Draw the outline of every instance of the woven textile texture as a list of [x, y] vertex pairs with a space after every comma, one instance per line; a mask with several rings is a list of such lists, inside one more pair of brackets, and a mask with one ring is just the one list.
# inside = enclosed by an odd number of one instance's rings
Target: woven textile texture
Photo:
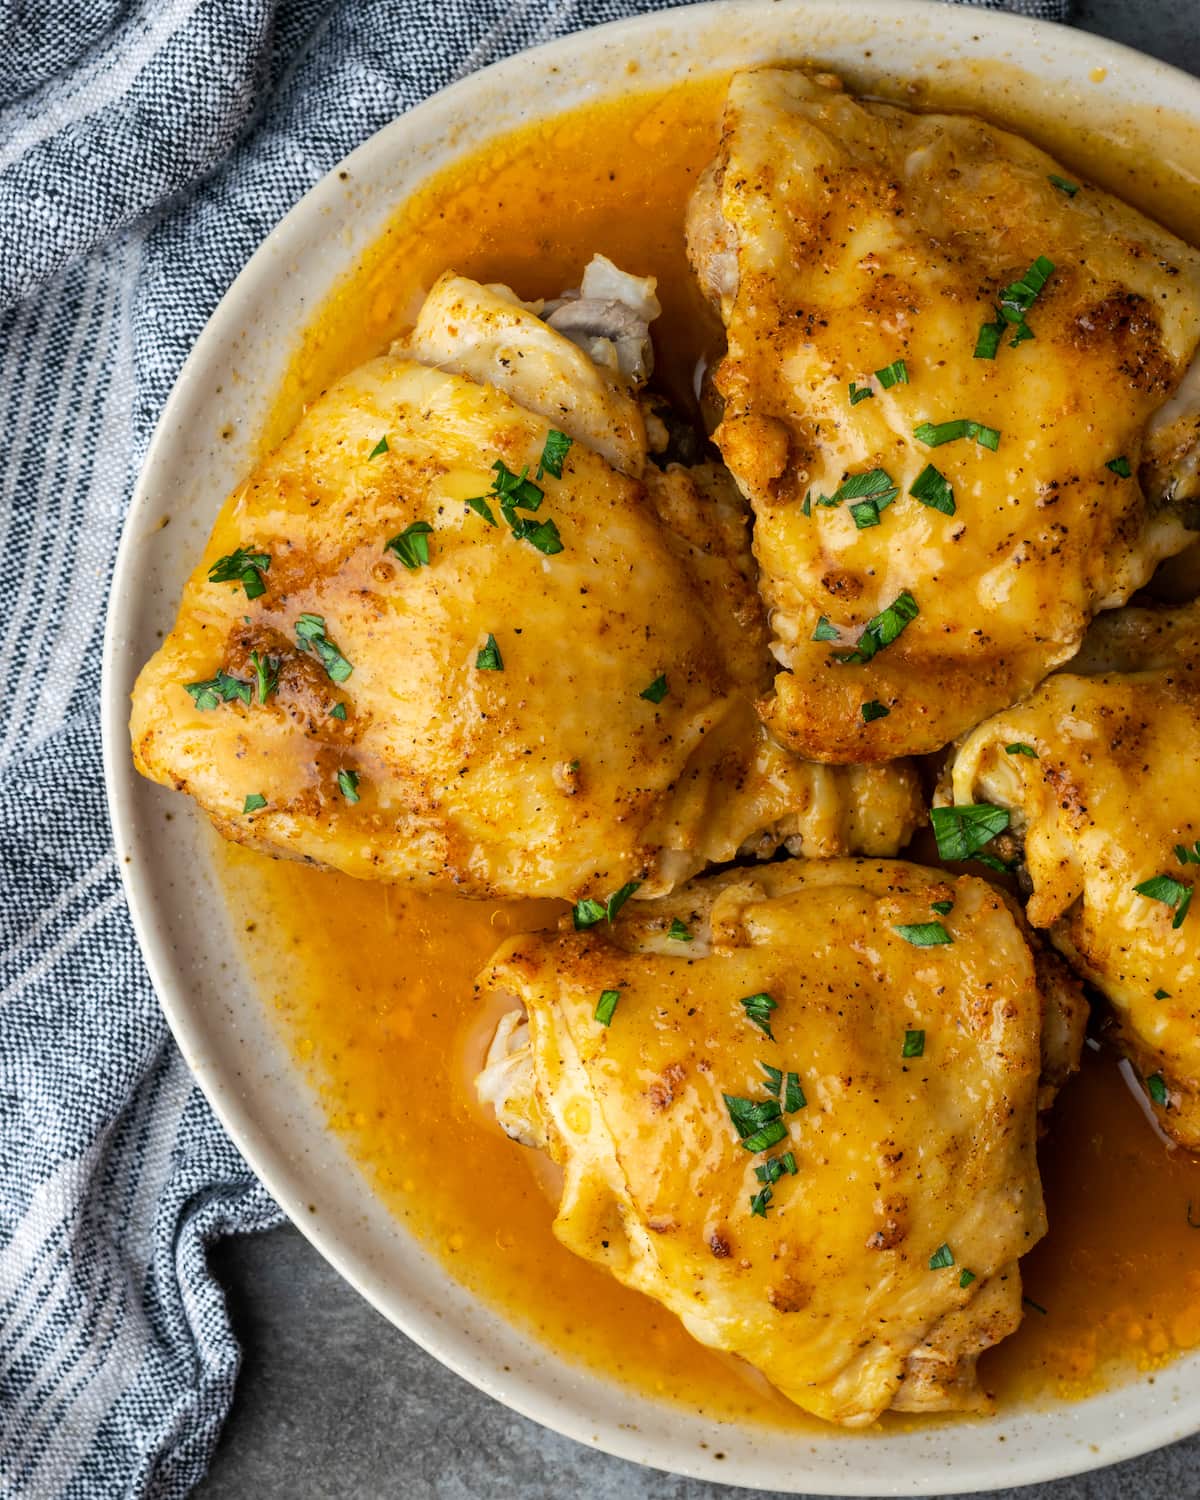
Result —
[[[0, 632], [7, 710], [0, 722], [0, 992], [0, 1492], [11, 1500], [183, 1496], [203, 1474], [232, 1396], [239, 1352], [205, 1254], [215, 1236], [276, 1225], [281, 1215], [221, 1131], [174, 1050], [139, 958], [118, 879], [103, 798], [98, 718], [101, 639], [108, 582], [124, 509], [151, 430], [185, 356], [233, 277], [279, 218], [349, 150], [440, 86], [501, 56], [573, 29], [666, 5], [660, 0], [9, 0], [0, 22], [0, 407], [5, 413], [5, 461], [0, 467]], [[1020, 0], [1007, 8], [1061, 19], [1067, 0]]]

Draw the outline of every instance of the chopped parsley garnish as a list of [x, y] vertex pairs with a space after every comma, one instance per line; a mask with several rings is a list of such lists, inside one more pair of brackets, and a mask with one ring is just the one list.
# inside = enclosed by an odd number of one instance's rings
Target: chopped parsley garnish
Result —
[[1026, 322], [1021, 322], [1015, 326], [1013, 336], [1010, 342], [1010, 347], [1016, 347], [1027, 340], [1032, 340], [1035, 336], [1031, 327]]
[[1040, 254], [1023, 275], [1002, 291], [998, 311], [1005, 321], [1011, 324], [1023, 324], [1027, 314], [1055, 269], [1055, 264]]
[[486, 498], [482, 497], [474, 497], [466, 500], [466, 505], [478, 514], [492, 526], [498, 526], [495, 516]]
[[815, 641], [836, 641], [840, 639], [839, 631], [832, 626], [827, 616], [821, 616], [818, 622], [811, 639]]
[[956, 510], [953, 487], [935, 466], [927, 465], [917, 477], [910, 488], [909, 493], [925, 505], [948, 515], [954, 515]]
[[239, 547], [234, 552], [215, 561], [208, 570], [209, 581], [215, 583], [242, 583], [247, 599], [257, 598], [265, 592], [266, 586], [261, 574], [269, 570], [271, 563], [269, 554], [262, 552], [253, 552]]
[[536, 512], [540, 508], [545, 492], [527, 477], [528, 467], [523, 468], [519, 475], [508, 469], [502, 460], [497, 460], [491, 465], [496, 477], [493, 481], [493, 493], [499, 497], [502, 510], [506, 505]]
[[280, 659], [253, 651], [249, 659], [255, 675], [259, 704], [265, 704], [271, 693], [277, 686], [280, 667]]
[[1182, 865], [1193, 864], [1200, 865], [1200, 840], [1197, 840], [1190, 850], [1182, 844], [1176, 844], [1174, 851], [1178, 862]]
[[997, 430], [972, 419], [955, 419], [940, 423], [922, 422], [913, 429], [913, 433], [919, 442], [929, 447], [936, 447], [968, 437], [994, 452], [998, 449], [1001, 433]]
[[851, 514], [859, 529], [879, 524], [879, 513], [895, 499], [899, 491], [889, 474], [883, 468], [877, 468], [850, 476], [830, 496], [817, 496], [817, 504], [828, 507], [836, 506], [844, 501], [858, 501], [862, 503], [849, 506]]
[[770, 1186], [764, 1186], [750, 1198], [751, 1215], [765, 1217], [774, 1193]]
[[938, 900], [930, 903], [931, 909], [935, 912], [941, 915], [948, 915], [953, 909], [954, 904], [952, 900]]
[[867, 622], [854, 648], [847, 652], [833, 652], [835, 659], [845, 664], [867, 662], [880, 650], [893, 643], [919, 612], [916, 602], [908, 591], [902, 591], [892, 603]]
[[609, 989], [602, 992], [599, 998], [595, 1009], [594, 1018], [606, 1027], [610, 1025], [620, 998], [620, 991]]
[[605, 904], [591, 898], [586, 898], [576, 903], [573, 912], [575, 930], [584, 930], [607, 918], [610, 925], [629, 898], [640, 887], [641, 881], [634, 881], [624, 885], [608, 897]]
[[667, 935], [670, 940], [688, 943], [693, 942], [693, 935], [685, 924], [679, 918], [673, 918], [669, 928]]
[[1048, 177], [1048, 181], [1057, 189], [1070, 197], [1074, 197], [1080, 190], [1079, 184], [1074, 183], [1052, 172]]
[[807, 491], [801, 506], [801, 513], [807, 517], [811, 517], [811, 491]]
[[329, 711], [329, 717], [345, 721], [347, 717], [346, 707], [344, 703], [339, 702], [332, 707]]
[[979, 329], [973, 357], [979, 359], [994, 360], [1006, 325], [1001, 318], [994, 322], [985, 322]]
[[639, 697], [654, 704], [660, 704], [668, 694], [668, 686], [665, 674], [661, 674], [639, 693]]
[[793, 1113], [805, 1107], [807, 1102], [797, 1072], [789, 1071], [786, 1076], [786, 1082], [784, 1088], [783, 1108], [786, 1113]]
[[563, 549], [563, 544], [555, 522], [551, 520], [536, 521], [528, 517], [519, 517], [514, 520], [511, 529], [511, 533], [515, 539], [529, 541], [538, 551], [548, 556], [560, 553]]
[[760, 1061], [759, 1065], [767, 1076], [767, 1086], [770, 1092], [774, 1097], [779, 1098], [782, 1090], [784, 1076], [783, 1071]]
[[975, 861], [996, 872], [1005, 875], [1011, 875], [1017, 867], [1018, 861], [1007, 862], [992, 854], [980, 852], [972, 856]]
[[1048, 1309], [1028, 1296], [1022, 1296], [1022, 1303], [1043, 1316], [1048, 1316]]
[[739, 1002], [745, 1010], [748, 1019], [755, 1025], [769, 1038], [774, 1040], [770, 1022], [770, 1015], [777, 1007], [777, 1003], [766, 992], [759, 992], [742, 998]]
[[874, 397], [874, 391], [868, 386], [858, 386], [852, 380], [849, 385], [849, 400], [852, 407], [864, 400]]
[[965, 1289], [976, 1279], [976, 1274], [969, 1270], [964, 1268], [961, 1272], [959, 1279], [959, 1287]]
[[196, 708], [201, 711], [215, 710], [222, 703], [239, 700], [249, 708], [253, 694], [251, 684], [234, 677], [222, 669], [210, 680], [185, 685], [186, 690], [192, 698]]
[[870, 700], [860, 705], [860, 711], [863, 721], [867, 723], [889, 716], [891, 710], [876, 700]]
[[1153, 1102], [1160, 1107], [1168, 1106], [1168, 1092], [1161, 1072], [1156, 1072], [1145, 1079], [1148, 1092]]
[[902, 1058], [914, 1058], [923, 1056], [925, 1041], [925, 1031], [921, 1029], [910, 1029], [905, 1031], [902, 1053]]
[[407, 570], [414, 571], [424, 565], [428, 565], [430, 560], [428, 537], [434, 528], [427, 522], [419, 521], [412, 523], [401, 533], [386, 541], [384, 550], [393, 552]]
[[564, 459], [574, 440], [562, 432], [551, 428], [546, 439], [535, 477], [540, 480], [544, 473], [550, 473], [553, 477], [561, 479]]
[[1014, 742], [1005, 746], [1005, 753], [1009, 755], [1020, 755], [1029, 758], [1039, 758], [1038, 753], [1034, 747], [1025, 742]]
[[788, 1151], [780, 1156], [768, 1158], [763, 1164], [754, 1167], [755, 1177], [762, 1183], [769, 1185], [775, 1183], [785, 1174], [796, 1175], [798, 1170], [793, 1151]]
[[943, 1269], [955, 1265], [953, 1253], [947, 1243], [942, 1243], [930, 1258], [928, 1263], [931, 1270]]
[[477, 670], [484, 671], [504, 671], [503, 659], [494, 635], [488, 633], [484, 646], [477, 653], [475, 664]]
[[740, 1139], [745, 1140], [752, 1138], [766, 1126], [781, 1119], [781, 1105], [774, 1099], [756, 1101], [737, 1096], [722, 1094], [723, 1100]]
[[961, 861], [971, 858], [989, 842], [1009, 827], [1010, 815], [1008, 810], [989, 803], [932, 808], [930, 818], [941, 859]]
[[262, 794], [254, 793], [246, 796], [243, 807], [243, 814], [249, 814], [264, 808], [267, 804], [267, 799]]
[[368, 460], [372, 460], [376, 457], [389, 452], [389, 447], [387, 435], [385, 434], [379, 440], [368, 456]]
[[926, 923], [894, 925], [893, 930], [906, 941], [915, 947], [926, 947], [950, 944], [954, 940], [941, 922], [934, 921]]
[[764, 1151], [784, 1140], [787, 1136], [787, 1128], [782, 1119], [775, 1119], [750, 1136], [741, 1141], [742, 1148], [752, 1153]]
[[1173, 929], [1180, 928], [1187, 914], [1193, 894], [1193, 887], [1168, 875], [1159, 875], [1133, 886], [1134, 891], [1148, 898], [1162, 903], [1174, 910], [1175, 914], [1172, 924]]
[[1167, 998], [1170, 998], [1170, 993], [1161, 987], [1154, 992], [1154, 998], [1157, 1002]]
[[311, 649], [324, 667], [331, 680], [341, 683], [352, 674], [353, 667], [327, 635], [324, 617], [307, 613], [300, 616], [295, 628], [298, 641], [302, 650]]
[[885, 389], [889, 389], [898, 384], [908, 384], [909, 378], [905, 359], [897, 359], [887, 366], [874, 372], [881, 385]]
[[1121, 478], [1130, 478], [1132, 474], [1132, 469], [1127, 456], [1121, 455], [1106, 462], [1105, 467]]
[[360, 799], [358, 790], [359, 782], [359, 773], [344, 768], [338, 770], [337, 779], [339, 788], [344, 798], [351, 803], [357, 803]]

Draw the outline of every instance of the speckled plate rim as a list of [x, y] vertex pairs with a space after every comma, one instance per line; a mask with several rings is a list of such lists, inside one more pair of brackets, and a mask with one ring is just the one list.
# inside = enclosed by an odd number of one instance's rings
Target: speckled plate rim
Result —
[[1113, 102], [1168, 106], [1200, 122], [1200, 81], [1102, 38], [1002, 13], [899, 0], [733, 0], [659, 13], [569, 36], [464, 78], [379, 132], [318, 183], [271, 233], [230, 288], [187, 359], [153, 436], [124, 529], [110, 595], [103, 663], [102, 720], [106, 782], [118, 858], [133, 920], [148, 970], [182, 1054], [239, 1149], [289, 1216], [346, 1280], [407, 1335], [483, 1391], [547, 1427], [621, 1457], [687, 1476], [783, 1492], [858, 1495], [943, 1494], [1052, 1480], [1136, 1456], [1200, 1430], [1200, 1355], [1181, 1358], [1151, 1380], [1139, 1379], [1077, 1403], [1006, 1411], [992, 1418], [876, 1434], [792, 1434], [714, 1419], [643, 1396], [560, 1357], [476, 1298], [388, 1212], [328, 1126], [237, 952], [231, 911], [213, 866], [213, 834], [188, 804], [134, 774], [127, 742], [128, 697], [134, 677], [173, 617], [180, 590], [225, 495], [243, 472], [301, 330], [332, 287], [377, 235], [391, 212], [428, 174], [504, 131], [590, 99], [612, 96], [633, 66], [636, 88], [761, 61], [810, 57], [861, 70], [872, 53], [918, 76], [931, 75], [943, 57], [1015, 62], [1056, 89], [1065, 107], [1106, 68]]

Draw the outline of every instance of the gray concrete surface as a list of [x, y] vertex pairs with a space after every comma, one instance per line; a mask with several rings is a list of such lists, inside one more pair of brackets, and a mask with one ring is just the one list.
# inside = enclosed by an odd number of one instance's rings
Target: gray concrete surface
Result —
[[[608, 1457], [545, 1431], [486, 1398], [406, 1340], [345, 1285], [297, 1232], [289, 1228], [262, 1237], [225, 1244], [213, 1256], [246, 1351], [237, 1399], [209, 1477], [194, 1493], [198, 1500], [466, 1500], [496, 1496], [536, 1500], [735, 1500], [762, 1494], [674, 1478]], [[1200, 0], [1087, 0], [1077, 6], [1077, 23], [1200, 74]], [[1200, 1438], [1094, 1475], [1002, 1495], [1034, 1500], [1200, 1500]]]

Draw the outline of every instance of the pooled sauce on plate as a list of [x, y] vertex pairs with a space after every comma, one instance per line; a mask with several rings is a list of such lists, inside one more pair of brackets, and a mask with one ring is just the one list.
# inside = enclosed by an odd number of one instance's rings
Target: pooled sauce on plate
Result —
[[[337, 1131], [386, 1202], [468, 1288], [561, 1351], [643, 1391], [724, 1418], [820, 1428], [745, 1366], [698, 1346], [670, 1313], [566, 1252], [553, 1237], [551, 1188], [541, 1156], [511, 1143], [475, 1102], [472, 1082], [496, 1017], [479, 1013], [472, 980], [497, 945], [513, 931], [553, 923], [564, 908], [555, 903], [473, 903], [360, 881], [220, 845], [232, 907], [245, 916], [247, 958]], [[534, 297], [575, 285], [590, 254], [599, 250], [633, 273], [657, 275], [664, 314], [656, 329], [661, 381], [679, 405], [690, 403], [694, 363], [716, 349], [719, 330], [686, 269], [682, 237], [683, 205], [715, 145], [725, 80], [711, 79], [579, 110], [508, 137], [444, 173], [407, 203], [304, 334], [262, 438], [268, 448], [292, 427], [304, 405], [341, 373], [382, 351], [406, 326], [425, 291], [445, 268]], [[1158, 1141], [1117, 1071], [1115, 1055], [1088, 1049], [1083, 1070], [1059, 1098], [1041, 1154], [1050, 1234], [1022, 1263], [1028, 1306], [1022, 1329], [982, 1361], [983, 1383], [1002, 1400], [1081, 1396], [1132, 1370], [1152, 1370], [1200, 1341], [1200, 1163]], [[978, 108], [1039, 140], [1076, 172], [1111, 188], [1195, 242], [1200, 239], [1200, 127], [1151, 107], [1133, 113], [1114, 108], [1102, 90], [1047, 102], [1044, 86], [1007, 64], [956, 64], [919, 88], [874, 76], [870, 91], [919, 107]]]

